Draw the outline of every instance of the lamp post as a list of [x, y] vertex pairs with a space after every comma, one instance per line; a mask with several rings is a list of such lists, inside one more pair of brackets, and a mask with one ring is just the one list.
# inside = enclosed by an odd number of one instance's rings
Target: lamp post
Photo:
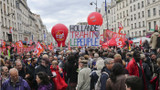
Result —
[[96, 13], [97, 11], [97, 0], [96, 0], [96, 4], [95, 2], [91, 2], [90, 5], [91, 5], [95, 4], [96, 6]]
[[109, 29], [108, 26], [108, 11], [107, 4], [106, 0], [105, 1], [105, 10], [107, 23], [107, 29]]

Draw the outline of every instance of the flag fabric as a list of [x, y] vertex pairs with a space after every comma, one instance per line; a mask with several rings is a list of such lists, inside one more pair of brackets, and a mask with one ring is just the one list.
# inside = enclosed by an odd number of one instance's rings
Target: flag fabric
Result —
[[6, 46], [6, 42], [2, 40], [2, 47], [5, 47]]
[[31, 46], [33, 42], [31, 41], [33, 40], [30, 40], [30, 44]]
[[22, 41], [18, 41], [16, 44], [17, 48], [23, 48], [23, 44]]
[[120, 22], [119, 25], [119, 32], [117, 33], [120, 33], [123, 28], [122, 24]]
[[44, 49], [40, 43], [38, 42], [36, 47], [34, 53], [38, 55], [39, 58], [40, 54], [44, 51]]
[[71, 50], [70, 44], [70, 40], [68, 43], [68, 50]]
[[140, 45], [142, 45], [142, 37], [140, 40]]
[[106, 0], [105, 1], [105, 11], [107, 11], [107, 5], [106, 2], [107, 4]]
[[53, 45], [52, 42], [49, 46], [48, 44], [48, 49], [51, 50], [53, 50]]
[[129, 51], [131, 51], [131, 46], [129, 42]]
[[9, 33], [13, 33], [13, 30], [11, 26], [10, 29]]

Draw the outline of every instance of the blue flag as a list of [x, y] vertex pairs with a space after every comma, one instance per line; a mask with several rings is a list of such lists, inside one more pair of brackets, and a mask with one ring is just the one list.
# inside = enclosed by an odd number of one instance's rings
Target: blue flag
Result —
[[107, 9], [106, 0], [105, 1], [105, 11], [107, 11]]

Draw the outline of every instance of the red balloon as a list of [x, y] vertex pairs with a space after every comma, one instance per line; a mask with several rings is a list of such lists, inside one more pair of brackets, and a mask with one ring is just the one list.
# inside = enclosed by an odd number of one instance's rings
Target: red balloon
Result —
[[53, 26], [53, 29], [52, 27], [51, 33], [54, 38], [58, 44], [58, 46], [59, 48], [62, 44], [63, 48], [65, 45], [65, 41], [68, 35], [68, 29], [65, 25], [61, 24], [55, 24], [57, 25]]
[[91, 15], [90, 13], [87, 20], [89, 25], [102, 25], [103, 21], [102, 15], [100, 13], [96, 12], [92, 12]]

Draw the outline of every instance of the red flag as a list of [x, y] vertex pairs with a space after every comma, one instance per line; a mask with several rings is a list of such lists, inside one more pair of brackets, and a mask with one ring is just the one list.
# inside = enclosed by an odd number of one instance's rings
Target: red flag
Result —
[[31, 46], [33, 42], [31, 41], [33, 40], [30, 40], [30, 44]]
[[123, 28], [122, 24], [120, 22], [119, 25], [119, 32], [117, 33], [120, 33]]
[[13, 47], [15, 47], [15, 44], [13, 43], [10, 45]]
[[18, 41], [16, 44], [17, 48], [23, 48], [23, 44], [22, 41]]
[[121, 47], [123, 47], [123, 40], [121, 36], [119, 35], [117, 35], [116, 40], [117, 47], [123, 48]]
[[40, 56], [40, 55], [44, 50], [44, 49], [40, 43], [38, 42], [34, 52], [35, 53], [39, 56]]
[[48, 49], [51, 50], [53, 50], [53, 45], [52, 42], [49, 46], [48, 44]]
[[142, 37], [140, 40], [140, 45], [142, 45]]
[[6, 44], [6, 42], [2, 40], [2, 47], [4, 48]]

